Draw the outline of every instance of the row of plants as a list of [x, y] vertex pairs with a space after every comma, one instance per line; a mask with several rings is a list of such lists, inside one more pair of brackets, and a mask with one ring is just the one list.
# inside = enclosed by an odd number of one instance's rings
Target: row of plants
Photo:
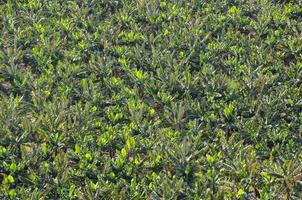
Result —
[[236, 0], [206, 1], [188, 0], [169, 1], [151, 0], [98, 0], [85, 1], [41, 0], [0, 1], [0, 199], [216, 199], [302, 199], [302, 41], [302, 1]]

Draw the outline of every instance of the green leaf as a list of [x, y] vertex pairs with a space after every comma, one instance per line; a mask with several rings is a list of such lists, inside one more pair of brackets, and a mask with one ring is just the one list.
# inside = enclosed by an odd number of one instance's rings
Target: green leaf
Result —
[[69, 198], [73, 198], [74, 196], [74, 192], [76, 187], [74, 186], [76, 185], [71, 185], [69, 189]]
[[227, 117], [231, 117], [234, 113], [234, 110], [235, 108], [234, 104], [230, 103], [232, 104], [230, 104], [226, 107], [225, 108], [223, 112], [225, 113], [223, 114]]
[[133, 137], [129, 137], [126, 142], [126, 145], [128, 149], [134, 149], [136, 145], [136, 142], [134, 138]]
[[121, 151], [121, 155], [124, 157], [126, 157], [127, 153], [127, 151], [124, 147]]
[[16, 170], [17, 168], [16, 162], [15, 164], [14, 162], [10, 164], [10, 170], [13, 174]]
[[42, 143], [41, 145], [41, 149], [44, 156], [45, 155], [47, 154], [47, 144], [46, 143]]
[[75, 144], [75, 153], [79, 155], [81, 153], [81, 149], [79, 145], [77, 144]]
[[214, 157], [208, 154], [206, 156], [208, 162], [210, 163], [214, 163], [215, 159]]
[[234, 15], [238, 14], [240, 11], [236, 6], [232, 6], [228, 11], [229, 14]]
[[17, 193], [15, 189], [13, 189], [9, 190], [9, 194], [8, 192], [10, 198], [12, 199], [16, 197]]
[[92, 155], [90, 153], [86, 153], [85, 156], [86, 159], [91, 160], [92, 160]]
[[4, 185], [8, 185], [9, 184], [14, 183], [14, 179], [13, 176], [9, 175], [5, 177], [4, 178], [2, 182]]
[[236, 192], [236, 197], [239, 198], [241, 198], [245, 193], [243, 189], [239, 189], [237, 193]]

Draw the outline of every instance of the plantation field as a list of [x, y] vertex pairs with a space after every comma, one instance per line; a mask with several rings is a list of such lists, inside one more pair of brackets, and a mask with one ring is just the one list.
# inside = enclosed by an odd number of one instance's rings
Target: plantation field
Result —
[[131, 0], [2, 0], [0, 4], [0, 199], [146, 199], [150, 200], [169, 199], [242, 199], [247, 200], [302, 199], [302, 2], [298, 0]]

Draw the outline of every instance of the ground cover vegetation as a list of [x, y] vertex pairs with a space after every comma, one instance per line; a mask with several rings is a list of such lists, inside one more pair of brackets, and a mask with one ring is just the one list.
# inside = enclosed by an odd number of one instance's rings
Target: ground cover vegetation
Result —
[[302, 1], [251, 0], [172, 0], [168, 1], [152, 0], [71, 0], [2, 0], [0, 6], [0, 199], [210, 199], [302, 199]]

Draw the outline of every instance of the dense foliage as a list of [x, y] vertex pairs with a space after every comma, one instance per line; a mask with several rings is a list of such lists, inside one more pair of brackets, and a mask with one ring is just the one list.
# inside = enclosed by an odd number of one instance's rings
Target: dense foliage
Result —
[[172, 0], [168, 1], [152, 0], [72, 0], [5, 0], [0, 3], [0, 199], [223, 199], [302, 199], [302, 1], [255, 0]]

